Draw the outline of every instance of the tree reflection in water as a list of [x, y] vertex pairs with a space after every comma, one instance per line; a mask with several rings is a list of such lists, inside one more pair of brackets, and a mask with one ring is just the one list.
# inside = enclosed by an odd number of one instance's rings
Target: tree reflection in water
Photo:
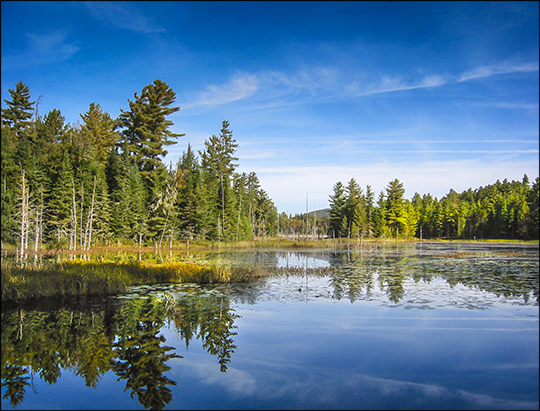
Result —
[[445, 258], [433, 257], [423, 258], [407, 256], [398, 256], [370, 258], [362, 257], [361, 252], [349, 252], [345, 253], [330, 253], [331, 274], [329, 279], [333, 298], [339, 300], [347, 298], [352, 302], [362, 299], [369, 300], [375, 283], [379, 284], [380, 290], [384, 290], [389, 301], [397, 304], [404, 298], [405, 292], [404, 283], [410, 278], [417, 284], [420, 280], [428, 284], [435, 278], [441, 278], [452, 287], [461, 284], [471, 289], [477, 289], [507, 298], [520, 297], [527, 304], [532, 297], [538, 303], [540, 296], [540, 291], [538, 279], [538, 261], [503, 259], [497, 261], [479, 258]]
[[[235, 349], [235, 320], [239, 317], [231, 307], [231, 300], [252, 304], [268, 296], [268, 287], [275, 283], [281, 287], [271, 298], [283, 297], [288, 283], [270, 278], [253, 283], [227, 286], [226, 295], [194, 285], [140, 287], [122, 299], [114, 299], [60, 304], [54, 300], [44, 300], [15, 307], [2, 304], [1, 321], [1, 345], [3, 398], [9, 400], [13, 407], [21, 404], [36, 375], [48, 384], [55, 384], [64, 370], [74, 371], [90, 387], [96, 388], [105, 373], [112, 372], [125, 384], [125, 389], [146, 408], [161, 409], [171, 401], [175, 382], [167, 377], [169, 359], [178, 357], [160, 332], [165, 325], [171, 326], [187, 347], [195, 339], [200, 340], [203, 348], [218, 359], [220, 372], [226, 372]], [[351, 252], [326, 253], [329, 269], [313, 273], [323, 278], [324, 291], [313, 298], [329, 295], [333, 299], [364, 300], [413, 308], [431, 309], [447, 303], [455, 304], [464, 293], [450, 291], [442, 297], [436, 289], [437, 298], [430, 294], [430, 288], [418, 283], [447, 283], [450, 290], [459, 284], [470, 289], [490, 292], [497, 296], [523, 299], [526, 304], [531, 300], [539, 302], [538, 259], [492, 258], [470, 253], [457, 253], [444, 258], [434, 253], [428, 255], [391, 253]], [[289, 267], [280, 271], [287, 278], [297, 276], [308, 277], [306, 269]], [[490, 306], [481, 299], [461, 301], [466, 309], [483, 309]], [[276, 261], [277, 255], [268, 255]]]
[[176, 382], [171, 380], [163, 374], [171, 368], [165, 364], [170, 358], [181, 357], [175, 354], [167, 354], [173, 347], [161, 346], [166, 340], [163, 335], [158, 335], [162, 326], [165, 315], [163, 305], [156, 299], [139, 299], [125, 305], [120, 309], [118, 322], [119, 326], [118, 340], [113, 346], [113, 350], [117, 352], [111, 368], [118, 377], [118, 381], [126, 379], [126, 390], [131, 389], [131, 398], [136, 394], [140, 403], [146, 408], [161, 409], [172, 400], [172, 394], [167, 385], [176, 385]]
[[51, 302], [45, 300], [38, 304], [15, 307], [2, 307], [1, 321], [2, 343], [2, 387], [7, 387], [3, 397], [14, 407], [21, 403], [35, 373], [48, 384], [56, 384], [63, 370], [74, 370], [77, 376], [83, 378], [87, 386], [95, 388], [105, 373], [112, 371], [117, 375], [118, 381], [126, 380], [125, 390], [131, 390], [131, 397], [137, 396], [138, 401], [146, 408], [162, 409], [172, 400], [172, 392], [169, 386], [176, 386], [176, 382], [164, 375], [170, 368], [166, 362], [172, 358], [183, 358], [173, 352], [174, 348], [165, 345], [166, 339], [159, 331], [167, 323], [173, 324], [175, 331], [185, 342], [187, 347], [194, 336], [201, 341], [204, 349], [209, 353], [216, 356], [222, 372], [226, 372], [227, 366], [236, 347], [232, 338], [236, 335], [234, 321], [238, 317], [230, 307], [230, 301], [224, 296], [217, 296], [211, 293], [200, 293], [188, 292], [179, 297], [172, 293], [157, 295], [133, 295], [120, 304], [105, 300], [92, 304], [70, 303], [59, 309], [50, 308]]

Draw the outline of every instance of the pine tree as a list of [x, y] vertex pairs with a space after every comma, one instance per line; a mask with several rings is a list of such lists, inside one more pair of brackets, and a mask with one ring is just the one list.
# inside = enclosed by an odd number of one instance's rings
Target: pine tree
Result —
[[540, 217], [539, 219], [540, 209], [540, 181], [537, 176], [528, 194], [527, 199], [529, 211], [525, 217], [527, 229], [526, 232], [528, 238], [537, 239], [539, 238], [539, 225]]
[[110, 155], [108, 163], [108, 176], [111, 207], [111, 228], [113, 232], [113, 237], [119, 242], [122, 240], [134, 239], [140, 244], [143, 238], [148, 232], [147, 221], [148, 223], [148, 215], [146, 203], [147, 194], [144, 182], [138, 167], [128, 155], [125, 150], [120, 156], [113, 154]]
[[250, 172], [247, 177], [247, 200], [249, 205], [248, 212], [248, 216], [251, 226], [254, 227], [255, 223], [255, 217], [254, 213], [255, 207], [255, 201], [257, 190], [261, 189], [260, 188], [260, 182], [258, 177], [255, 172]]
[[87, 232], [88, 244], [87, 249], [90, 249], [91, 245], [97, 242], [105, 242], [110, 239], [110, 234], [111, 206], [105, 171], [101, 169], [94, 175], [95, 181], [95, 195], [94, 206], [88, 211], [87, 218], [87, 226], [89, 231]]
[[342, 231], [342, 221], [345, 216], [345, 207], [346, 203], [345, 188], [341, 182], [336, 182], [333, 187], [333, 195], [330, 195], [330, 226], [333, 231], [333, 236], [338, 238], [344, 235]]
[[108, 153], [116, 144], [119, 140], [119, 136], [117, 132], [114, 131], [115, 123], [107, 112], [103, 112], [99, 104], [91, 103], [89, 109], [86, 113], [80, 115], [84, 123], [82, 130], [84, 134], [87, 134], [91, 144], [96, 148], [97, 153], [100, 163], [104, 166], [106, 163], [108, 157]]
[[219, 182], [208, 170], [201, 169], [200, 183], [196, 187], [195, 191], [196, 197], [196, 227], [195, 231], [198, 238], [218, 239], [219, 235], [217, 221], [221, 218], [218, 203], [218, 198]]
[[260, 236], [264, 239], [266, 235], [272, 235], [276, 233], [277, 214], [275, 207], [265, 190], [259, 189], [256, 194], [255, 223], [256, 227], [255, 234]]
[[402, 183], [397, 179], [395, 179], [389, 183], [386, 189], [386, 208], [387, 214], [386, 218], [388, 227], [392, 230], [394, 235], [399, 236], [399, 232], [403, 232], [403, 229], [406, 224], [403, 207], [404, 205], [404, 201], [403, 197], [405, 190]]
[[237, 212], [236, 233], [236, 241], [253, 237], [253, 231], [251, 226], [247, 209], [248, 197], [248, 193], [247, 186], [248, 176], [246, 173], [238, 174], [235, 173], [233, 179], [233, 184], [235, 195], [237, 201], [236, 208]]
[[178, 212], [178, 223], [181, 236], [192, 240], [195, 236], [197, 223], [196, 219], [197, 207], [197, 196], [196, 192], [197, 186], [200, 182], [200, 171], [198, 161], [189, 144], [188, 143], [187, 152], [184, 152], [178, 163], [177, 168], [179, 175]]
[[173, 233], [177, 227], [174, 227], [174, 222], [176, 219], [176, 207], [175, 207], [178, 195], [178, 184], [177, 180], [178, 174], [175, 170], [170, 170], [167, 176], [167, 183], [162, 191], [156, 194], [155, 198], [155, 202], [151, 204], [150, 209], [153, 213], [153, 217], [148, 221], [152, 231], [157, 233], [156, 242], [159, 237], [159, 246], [161, 249], [162, 242], [166, 231]]
[[364, 199], [365, 203], [366, 216], [365, 233], [367, 237], [372, 237], [374, 232], [374, 220], [373, 222], [374, 214], [374, 193], [370, 185], [367, 185], [366, 190], [366, 194]]
[[381, 191], [378, 198], [377, 202], [377, 206], [374, 211], [374, 228], [375, 232], [378, 237], [388, 237], [389, 233], [387, 222], [387, 218], [388, 210], [387, 212], [386, 198], [384, 192], [385, 191]]
[[49, 202], [50, 216], [48, 223], [50, 230], [48, 230], [51, 240], [55, 241], [59, 244], [63, 244], [67, 237], [70, 227], [72, 215], [72, 187], [74, 184], [74, 173], [72, 163], [68, 153], [64, 151], [59, 169], [55, 174], [53, 181], [53, 185], [51, 193], [51, 198]]
[[175, 102], [176, 94], [165, 82], [158, 79], [143, 88], [140, 96], [134, 93], [134, 101], [127, 99], [131, 110], [127, 111], [122, 110], [118, 120], [118, 126], [122, 128], [123, 148], [133, 156], [150, 192], [155, 193], [159, 192], [165, 183], [166, 171], [160, 157], [164, 157], [168, 153], [164, 147], [176, 143], [170, 139], [185, 135], [171, 132], [168, 128], [174, 124], [165, 117], [181, 109], [177, 107], [169, 107]]
[[40, 129], [40, 136], [39, 143], [45, 143], [48, 147], [56, 143], [64, 142], [69, 128], [68, 125], [64, 125], [65, 119], [62, 115], [60, 110], [56, 109], [52, 109], [44, 118], [43, 126]]
[[364, 198], [361, 187], [358, 184], [354, 178], [352, 178], [345, 189], [347, 199], [346, 200], [345, 211], [349, 225], [348, 231], [348, 235], [354, 237], [362, 237], [365, 231], [366, 219], [366, 213], [364, 203]]
[[13, 132], [6, 126], [2, 124], [1, 139], [1, 160], [0, 164], [1, 168], [0, 186], [1, 204], [1, 235], [2, 247], [5, 242], [15, 242], [16, 221], [15, 219], [16, 209], [16, 176], [18, 168], [15, 159], [15, 145]]
[[16, 83], [15, 90], [9, 89], [8, 90], [11, 96], [11, 100], [4, 99], [8, 107], [2, 110], [2, 125], [5, 125], [11, 128], [15, 133], [16, 138], [30, 123], [30, 120], [32, 116], [34, 102], [30, 101], [31, 96], [29, 87], [21, 81]]
[[222, 129], [219, 137], [212, 135], [205, 143], [206, 150], [203, 152], [199, 151], [202, 162], [202, 167], [209, 171], [217, 179], [219, 179], [220, 186], [219, 197], [219, 206], [221, 213], [221, 227], [224, 229], [231, 226], [226, 222], [227, 196], [230, 192], [230, 186], [229, 179], [237, 166], [234, 162], [239, 159], [233, 156], [238, 146], [233, 137], [232, 131], [227, 128], [231, 125], [226, 120], [222, 122]]

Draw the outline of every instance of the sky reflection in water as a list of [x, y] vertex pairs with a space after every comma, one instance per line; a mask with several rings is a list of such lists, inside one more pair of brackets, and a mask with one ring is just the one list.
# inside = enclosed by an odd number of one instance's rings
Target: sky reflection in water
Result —
[[[110, 322], [117, 327], [115, 344], [122, 330], [128, 330], [130, 304], [140, 307], [143, 295], [152, 306], [148, 330], [161, 323], [155, 336], [139, 337], [161, 342], [159, 347], [173, 347], [161, 376], [175, 383], [167, 385], [172, 397], [162, 404], [165, 408], [258, 409], [332, 409], [539, 409], [539, 359], [538, 270], [537, 247], [528, 258], [513, 258], [492, 252], [495, 248], [481, 250], [459, 246], [444, 250], [428, 247], [419, 251], [409, 247], [375, 252], [342, 254], [325, 251], [286, 254], [276, 251], [235, 255], [236, 263], [291, 267], [291, 274], [277, 275], [249, 285], [220, 285], [211, 289], [189, 285], [135, 289], [131, 298], [117, 300], [123, 306], [124, 317], [117, 312]], [[118, 377], [114, 368], [104, 373], [95, 388], [88, 387], [77, 372], [63, 370], [56, 383], [48, 384], [36, 375], [16, 409], [75, 408], [143, 409], [143, 403]], [[2, 399], [2, 408], [13, 408], [7, 399]], [[454, 257], [436, 257], [443, 252], [455, 253]]]

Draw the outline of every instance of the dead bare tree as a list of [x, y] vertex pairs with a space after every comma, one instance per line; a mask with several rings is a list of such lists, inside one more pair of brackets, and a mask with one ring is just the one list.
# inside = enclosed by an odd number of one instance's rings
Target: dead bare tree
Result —
[[94, 176], [93, 188], [90, 207], [88, 211], [88, 215], [87, 220], [84, 236], [84, 240], [83, 249], [85, 250], [89, 250], [91, 245], [91, 239], [93, 226], [94, 206], [95, 197], [96, 183], [96, 176]]
[[76, 251], [77, 245], [76, 247], [77, 241], [77, 221], [76, 204], [76, 200], [75, 198], [76, 194], [75, 189], [74, 182], [72, 179], [72, 205], [70, 223], [71, 223], [70, 232], [69, 250]]
[[26, 178], [25, 171], [21, 165], [21, 180], [20, 184], [21, 192], [21, 205], [20, 214], [21, 218], [20, 223], [20, 258], [22, 264], [28, 247], [29, 223], [29, 213], [30, 215], [29, 206], [29, 191], [28, 182]]

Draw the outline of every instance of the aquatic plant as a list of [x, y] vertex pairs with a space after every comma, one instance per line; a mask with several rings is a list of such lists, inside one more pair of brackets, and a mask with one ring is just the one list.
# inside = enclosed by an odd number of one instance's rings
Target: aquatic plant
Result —
[[251, 271], [248, 267], [235, 267], [229, 264], [218, 261], [197, 263], [189, 262], [166, 262], [160, 263], [127, 261], [125, 262], [70, 260], [72, 261], [48, 263], [41, 266], [27, 266], [23, 268], [13, 263], [2, 264], [2, 299], [17, 300], [35, 297], [90, 295], [110, 295], [125, 292], [128, 286], [147, 284], [174, 283], [203, 283], [244, 282], [249, 280]]

